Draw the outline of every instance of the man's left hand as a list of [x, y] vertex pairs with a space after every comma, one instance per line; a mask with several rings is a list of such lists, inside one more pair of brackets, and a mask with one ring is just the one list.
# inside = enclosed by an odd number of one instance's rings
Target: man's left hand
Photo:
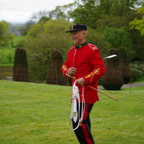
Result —
[[82, 86], [83, 85], [85, 84], [83, 78], [80, 78], [76, 80], [76, 83]]

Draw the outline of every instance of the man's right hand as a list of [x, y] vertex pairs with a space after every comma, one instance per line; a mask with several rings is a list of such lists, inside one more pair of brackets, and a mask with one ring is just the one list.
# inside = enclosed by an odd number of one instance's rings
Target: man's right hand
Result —
[[71, 75], [72, 76], [76, 74], [76, 68], [72, 67], [70, 67], [67, 72], [67, 74]]

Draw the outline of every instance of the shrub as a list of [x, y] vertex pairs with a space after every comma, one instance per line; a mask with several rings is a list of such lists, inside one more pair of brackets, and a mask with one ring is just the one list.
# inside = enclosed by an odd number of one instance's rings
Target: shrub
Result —
[[144, 63], [136, 61], [135, 62], [130, 64], [131, 78], [132, 83], [133, 82], [137, 80], [137, 78], [144, 76]]
[[139, 70], [135, 68], [131, 68], [131, 82], [132, 82], [136, 81], [139, 76], [138, 77], [139, 73], [141, 73], [141, 71], [139, 71]]
[[61, 53], [60, 53], [58, 49], [56, 49], [52, 52], [51, 56], [51, 60], [50, 67], [47, 74], [46, 83], [49, 84], [53, 84], [66, 85], [66, 80], [62, 73], [61, 69], [63, 62], [63, 57]]
[[123, 80], [122, 74], [119, 64], [119, 50], [113, 48], [108, 51], [108, 56], [114, 54], [115, 54], [118, 56], [110, 59], [106, 59], [106, 72], [104, 76], [102, 78], [101, 82], [103, 87], [107, 90], [119, 90], [123, 84], [124, 83]]
[[24, 49], [18, 48], [15, 50], [14, 64], [13, 71], [13, 80], [16, 81], [21, 81], [28, 82], [30, 81], [29, 78], [28, 64], [27, 59], [26, 51]]

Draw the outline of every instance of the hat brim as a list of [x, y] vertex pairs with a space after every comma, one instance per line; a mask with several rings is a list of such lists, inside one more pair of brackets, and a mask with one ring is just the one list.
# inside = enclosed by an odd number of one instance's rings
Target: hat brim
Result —
[[65, 33], [78, 31], [84, 31], [80, 29], [81, 30], [76, 29], [76, 30], [65, 31]]

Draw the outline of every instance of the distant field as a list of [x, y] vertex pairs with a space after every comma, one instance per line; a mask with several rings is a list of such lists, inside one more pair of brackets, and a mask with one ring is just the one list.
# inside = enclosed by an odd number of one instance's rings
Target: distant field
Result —
[[25, 40], [25, 36], [16, 36], [14, 40], [14, 46], [17, 46], [19, 42], [20, 41]]
[[0, 65], [1, 67], [3, 62], [3, 66], [13, 66], [15, 51], [15, 49], [18, 47], [16, 47], [21, 40], [25, 40], [25, 36], [19, 36], [15, 37], [15, 38], [13, 42], [13, 48], [11, 44], [9, 47], [4, 47], [1, 49], [0, 50]]
[[[71, 86], [65, 86], [53, 85], [18, 82], [0, 80], [0, 101], [1, 99], [0, 106], [0, 143], [3, 144], [78, 144], [78, 142], [73, 131], [68, 128], [70, 114], [71, 104]], [[96, 144], [143, 144], [144, 142], [144, 116], [143, 112], [144, 104], [144, 91], [143, 87], [132, 87], [130, 96], [129, 88], [123, 88], [119, 91], [111, 91], [101, 90], [105, 93], [121, 101], [117, 102], [99, 93], [100, 101], [95, 104], [92, 110], [91, 115], [92, 133]]]

